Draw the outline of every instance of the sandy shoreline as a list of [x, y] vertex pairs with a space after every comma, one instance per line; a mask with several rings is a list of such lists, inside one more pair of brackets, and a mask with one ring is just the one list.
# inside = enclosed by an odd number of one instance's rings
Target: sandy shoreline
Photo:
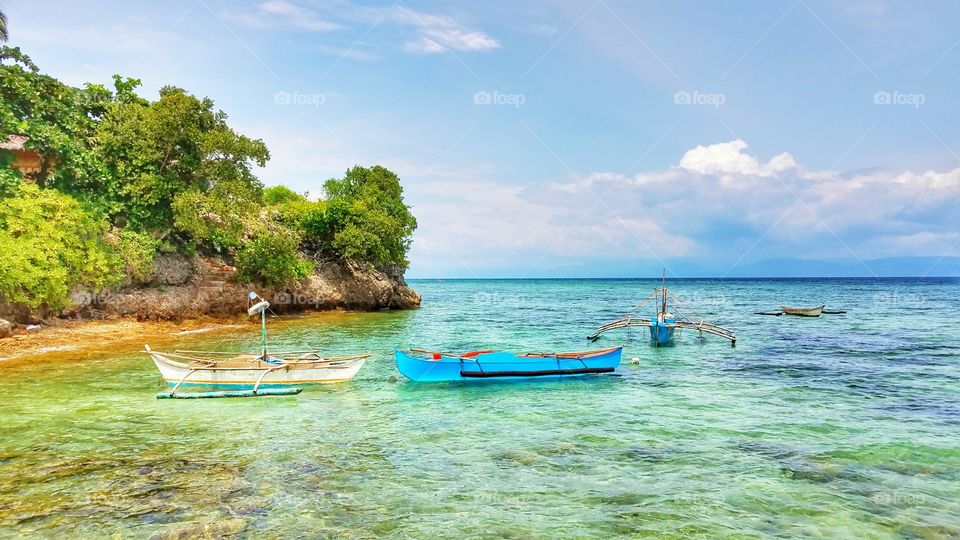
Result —
[[201, 334], [236, 327], [237, 321], [233, 319], [203, 317], [178, 322], [164, 321], [140, 321], [130, 318], [125, 318], [95, 321], [87, 320], [74, 320], [64, 321], [56, 326], [45, 326], [38, 330], [26, 332], [22, 331], [6, 338], [0, 339], [0, 362], [29, 357], [38, 357], [52, 352], [79, 351], [117, 346], [143, 340], [145, 336], [166, 335], [172, 337], [181, 336], [185, 334]]

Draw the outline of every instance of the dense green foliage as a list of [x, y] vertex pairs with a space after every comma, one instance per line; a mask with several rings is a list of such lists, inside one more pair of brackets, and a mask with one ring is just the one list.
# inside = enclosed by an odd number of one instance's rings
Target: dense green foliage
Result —
[[166, 87], [160, 90], [160, 100], [150, 103], [137, 98], [128, 99], [121, 97], [107, 105], [103, 119], [95, 130], [98, 140], [97, 153], [107, 169], [107, 174], [97, 181], [86, 183], [82, 189], [88, 196], [104, 198], [112, 218], [123, 218], [139, 229], [167, 232], [174, 224], [172, 205], [177, 195], [188, 191], [206, 193], [211, 197], [222, 197], [222, 202], [207, 201], [208, 204], [228, 206], [234, 202], [228, 190], [213, 191], [218, 184], [228, 182], [244, 194], [250, 202], [259, 202], [261, 185], [250, 171], [252, 164], [264, 166], [270, 156], [263, 142], [238, 135], [226, 125], [226, 114], [213, 110], [213, 102], [208, 99], [201, 100], [173, 87]]
[[332, 238], [332, 248], [348, 258], [369, 261], [378, 264], [396, 263], [406, 267], [407, 263], [405, 256], [410, 246], [411, 236], [418, 223], [402, 200], [402, 189], [397, 175], [380, 166], [365, 168], [357, 166], [347, 171], [345, 179], [330, 179], [324, 185], [328, 195], [327, 226]]
[[265, 189], [252, 171], [270, 160], [266, 144], [233, 131], [211, 99], [200, 99], [177, 87], [163, 87], [154, 102], [138, 95], [139, 80], [114, 76], [113, 88], [92, 84], [76, 89], [44, 74], [18, 49], [0, 46], [0, 141], [13, 136], [24, 138], [23, 149], [40, 157], [39, 170], [24, 177], [14, 167], [14, 152], [0, 151], [0, 301], [54, 309], [67, 305], [70, 288], [100, 289], [126, 282], [147, 282], [154, 273], [153, 259], [159, 250], [216, 255], [237, 265], [239, 278], [276, 285], [303, 279], [314, 267], [312, 260], [349, 259], [378, 266], [407, 264], [406, 255], [416, 222], [404, 203], [398, 176], [383, 167], [353, 167], [344, 178], [327, 180], [325, 200], [311, 200], [282, 185]]
[[304, 196], [297, 193], [285, 186], [280, 185], [268, 188], [265, 189], [263, 193], [263, 202], [267, 205], [279, 205], [293, 202], [307, 200]]
[[76, 200], [53, 189], [43, 189], [31, 184], [22, 185], [16, 195], [0, 199], [0, 294], [6, 302], [21, 303], [33, 308], [44, 304], [53, 310], [67, 305], [69, 291], [77, 285], [96, 289], [119, 283], [122, 278], [123, 260], [110, 246], [101, 240], [108, 231], [109, 226], [104, 219], [98, 219], [84, 210]]
[[215, 184], [208, 192], [195, 187], [174, 196], [172, 207], [176, 229], [188, 235], [198, 242], [219, 252], [239, 247], [245, 238], [248, 224], [254, 222], [259, 218], [260, 208], [260, 194], [257, 187], [243, 181], [225, 180]]
[[159, 240], [149, 235], [127, 228], [107, 234], [106, 243], [111, 246], [121, 258], [126, 275], [141, 281], [150, 278], [154, 272], [152, 262], [161, 244]]
[[302, 279], [313, 270], [313, 264], [303, 258], [298, 250], [300, 238], [293, 230], [277, 227], [260, 231], [239, 250], [236, 260], [239, 279], [246, 281], [261, 281], [271, 285], [277, 285]]

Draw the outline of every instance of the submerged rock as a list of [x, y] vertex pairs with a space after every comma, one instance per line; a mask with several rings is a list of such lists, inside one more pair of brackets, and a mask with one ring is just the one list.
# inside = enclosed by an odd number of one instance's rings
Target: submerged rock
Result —
[[175, 525], [163, 531], [150, 536], [150, 540], [176, 540], [199, 539], [212, 539], [227, 538], [235, 536], [244, 530], [247, 526], [247, 520], [239, 518], [227, 518], [214, 522], [208, 523], [192, 522]]

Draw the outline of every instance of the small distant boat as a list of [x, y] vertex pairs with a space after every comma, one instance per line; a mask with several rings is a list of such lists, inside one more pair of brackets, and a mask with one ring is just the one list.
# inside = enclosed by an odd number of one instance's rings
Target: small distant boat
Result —
[[[297, 386], [308, 384], [334, 383], [352, 379], [363, 365], [369, 354], [332, 357], [324, 357], [318, 350], [306, 350], [282, 352], [268, 351], [266, 337], [266, 312], [271, 304], [252, 291], [249, 296], [251, 301], [261, 300], [248, 309], [249, 316], [259, 314], [261, 319], [261, 341], [260, 352], [246, 353], [177, 350], [172, 353], [153, 351], [148, 344], [144, 346], [165, 381], [173, 389], [158, 394], [157, 398], [247, 397], [269, 395], [286, 395], [299, 393], [302, 389]], [[177, 391], [184, 386], [217, 388], [212, 392], [186, 393]]]
[[823, 305], [816, 307], [795, 307], [780, 305], [783, 314], [807, 317], [819, 317], [827, 306]]
[[[734, 347], [737, 340], [735, 334], [731, 331], [718, 325], [706, 322], [702, 318], [695, 320], [680, 314], [679, 307], [683, 302], [667, 290], [664, 270], [662, 287], [655, 289], [651, 295], [646, 298], [630, 312], [621, 318], [601, 326], [591, 335], [586, 338], [592, 341], [597, 341], [602, 333], [619, 328], [638, 327], [648, 327], [650, 332], [650, 342], [658, 347], [671, 344], [674, 340], [675, 329], [690, 329], [698, 331], [701, 339], [706, 332], [729, 340]], [[637, 317], [633, 315], [652, 300], [659, 310], [654, 317]], [[668, 298], [672, 300], [673, 305], [668, 307]]]
[[620, 363], [622, 347], [614, 347], [606, 349], [578, 352], [516, 354], [487, 350], [459, 353], [451, 353], [414, 349], [407, 351], [395, 350], [397, 367], [401, 374], [412, 381], [425, 382], [506, 379], [522, 379], [552, 377], [579, 376], [614, 372]]

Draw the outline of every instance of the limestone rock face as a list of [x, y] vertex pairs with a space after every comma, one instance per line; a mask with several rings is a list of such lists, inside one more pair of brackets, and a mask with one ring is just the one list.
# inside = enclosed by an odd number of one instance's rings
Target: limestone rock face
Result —
[[0, 319], [0, 339], [9, 336], [12, 332], [12, 324], [8, 321], [4, 319]]
[[319, 263], [314, 273], [297, 283], [281, 287], [269, 287], [238, 282], [233, 268], [220, 261], [199, 257], [188, 259], [174, 255], [161, 255], [154, 263], [156, 272], [149, 283], [96, 294], [79, 291], [71, 295], [74, 304], [60, 313], [61, 317], [91, 318], [134, 317], [140, 320], [177, 320], [205, 315], [238, 315], [247, 309], [247, 292], [253, 290], [271, 302], [275, 312], [345, 309], [354, 310], [407, 309], [419, 307], [422, 297], [405, 283], [401, 268], [378, 269], [354, 263], [333, 261]]
[[150, 285], [181, 285], [187, 283], [197, 272], [197, 266], [195, 260], [191, 259], [175, 254], [160, 254], [153, 260], [154, 273], [151, 279]]

